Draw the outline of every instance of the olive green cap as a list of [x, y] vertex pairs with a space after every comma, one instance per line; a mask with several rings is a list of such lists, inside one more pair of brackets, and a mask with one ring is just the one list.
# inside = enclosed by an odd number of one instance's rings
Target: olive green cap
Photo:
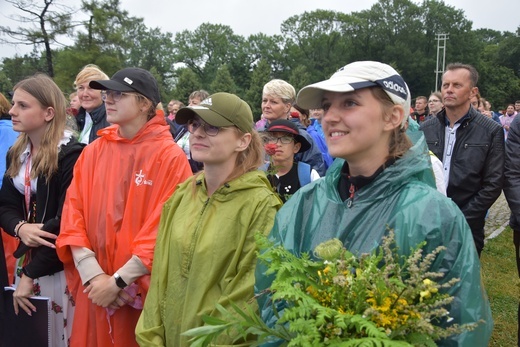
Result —
[[253, 128], [253, 116], [250, 106], [236, 95], [228, 93], [221, 92], [210, 95], [198, 105], [190, 106], [182, 108], [177, 112], [175, 120], [179, 124], [185, 124], [191, 119], [197, 115], [208, 124], [219, 127], [228, 126], [235, 126], [246, 133], [250, 133]]

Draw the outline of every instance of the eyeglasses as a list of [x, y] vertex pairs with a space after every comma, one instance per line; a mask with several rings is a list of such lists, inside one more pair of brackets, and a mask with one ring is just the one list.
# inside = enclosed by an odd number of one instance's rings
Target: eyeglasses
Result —
[[440, 102], [440, 100], [436, 99], [431, 99], [427, 102], [429, 103], [433, 103]]
[[285, 136], [278, 137], [270, 136], [266, 137], [264, 140], [265, 143], [273, 143], [275, 144], [279, 142], [283, 144], [288, 144], [294, 141], [294, 137], [290, 136], [291, 135], [287, 135]]
[[225, 127], [219, 127], [211, 125], [201, 120], [195, 119], [189, 119], [187, 123], [188, 131], [193, 134], [198, 128], [202, 126], [202, 128], [207, 135], [210, 136], [215, 136], [219, 133], [220, 129]]
[[120, 101], [123, 95], [135, 95], [135, 94], [118, 91], [112, 90], [102, 90], [101, 92], [101, 96], [103, 101], [106, 101], [107, 97], [110, 97], [115, 102], [116, 102]]

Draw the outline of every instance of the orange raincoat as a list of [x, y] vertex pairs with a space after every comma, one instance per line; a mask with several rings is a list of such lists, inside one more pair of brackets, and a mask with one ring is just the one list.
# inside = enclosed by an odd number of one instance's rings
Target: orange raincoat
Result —
[[[80, 277], [75, 267], [70, 246], [85, 247], [95, 252], [97, 261], [106, 274], [112, 275], [134, 255], [138, 256], [146, 267], [151, 270], [158, 225], [163, 204], [172, 194], [176, 186], [191, 175], [191, 170], [184, 153], [174, 142], [163, 117], [157, 116], [152, 119], [130, 140], [118, 136], [118, 124], [98, 131], [99, 138], [86, 147], [75, 165], [74, 177], [68, 190], [62, 217], [61, 232], [56, 243], [58, 255], [64, 264], [69, 288], [76, 302], [76, 313], [70, 342], [70, 346], [137, 346], [134, 330], [141, 311], [127, 305], [120, 308], [109, 319], [106, 309], [92, 303], [84, 292]], [[144, 275], [135, 282], [138, 286], [143, 302], [149, 287], [150, 275]]]

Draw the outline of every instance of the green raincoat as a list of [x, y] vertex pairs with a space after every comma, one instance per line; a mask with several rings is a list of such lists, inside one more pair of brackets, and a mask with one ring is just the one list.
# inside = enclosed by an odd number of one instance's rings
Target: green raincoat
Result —
[[[256, 232], [268, 233], [272, 228], [275, 215], [282, 203], [272, 189], [264, 173], [255, 170], [225, 184], [208, 198], [203, 174], [181, 184], [164, 206], [160, 222], [152, 270], [151, 282], [142, 314], [136, 328], [137, 341], [142, 346], [188, 346], [188, 338], [179, 335], [190, 329], [204, 325], [202, 315], [218, 315], [214, 305], [218, 303], [231, 309], [229, 301], [242, 306], [254, 296], [254, 272], [256, 265], [256, 246], [254, 236]], [[218, 344], [227, 344], [231, 341], [229, 337], [223, 335]], [[196, 178], [196, 186], [192, 183]]]
[[[387, 231], [387, 226], [394, 229], [396, 241], [400, 253], [408, 255], [411, 248], [426, 240], [425, 252], [429, 253], [441, 244], [447, 247], [433, 265], [433, 271], [441, 271], [446, 274], [441, 282], [460, 277], [460, 282], [453, 286], [448, 292], [455, 297], [449, 311], [454, 323], [462, 324], [484, 320], [486, 324], [480, 324], [476, 330], [457, 335], [439, 344], [443, 346], [487, 346], [493, 325], [490, 307], [480, 276], [480, 264], [473, 241], [471, 231], [458, 207], [450, 200], [435, 190], [430, 161], [422, 132], [413, 131], [409, 134], [415, 144], [403, 157], [387, 168], [372, 182], [355, 193], [352, 200], [342, 201], [337, 188], [343, 161], [337, 159], [324, 178], [305, 186], [289, 199], [277, 215], [270, 237], [298, 255], [304, 252], [310, 252], [320, 243], [333, 238], [342, 240], [347, 249], [354, 253], [369, 253], [380, 245], [382, 237]], [[271, 302], [264, 296], [258, 299], [264, 321], [273, 323], [274, 319]], [[257, 267], [256, 291], [260, 292], [269, 287], [272, 280], [263, 275], [264, 265]]]

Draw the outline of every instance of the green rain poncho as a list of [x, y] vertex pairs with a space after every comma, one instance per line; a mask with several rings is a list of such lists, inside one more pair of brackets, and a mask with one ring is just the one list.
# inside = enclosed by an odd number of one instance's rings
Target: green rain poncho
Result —
[[[357, 191], [352, 200], [342, 201], [337, 188], [343, 161], [337, 159], [324, 178], [314, 182], [299, 190], [278, 212], [270, 237], [298, 255], [304, 252], [310, 252], [319, 244], [334, 237], [340, 239], [348, 250], [354, 253], [369, 253], [380, 245], [382, 237], [387, 231], [387, 227], [394, 229], [396, 242], [400, 253], [408, 255], [410, 249], [423, 241], [427, 241], [424, 252], [429, 253], [442, 244], [448, 249], [440, 254], [432, 270], [446, 273], [441, 283], [459, 277], [460, 281], [451, 288], [448, 293], [455, 297], [449, 310], [454, 323], [461, 324], [485, 320], [476, 330], [457, 335], [441, 342], [440, 346], [487, 346], [493, 325], [490, 307], [480, 276], [480, 264], [470, 230], [461, 211], [452, 201], [435, 190], [430, 161], [422, 132], [412, 130], [409, 134], [415, 144], [404, 156], [377, 176], [374, 181]], [[264, 296], [258, 299], [264, 321], [272, 324], [274, 319], [271, 302]], [[258, 266], [256, 276], [256, 291], [260, 292], [269, 287], [272, 279], [262, 275], [266, 267]]]
[[[281, 201], [273, 191], [264, 173], [259, 171], [253, 171], [227, 183], [215, 191], [209, 199], [204, 181], [204, 174], [189, 179], [178, 187], [176, 191], [164, 206], [160, 221], [150, 286], [142, 314], [136, 328], [137, 340], [141, 346], [171, 346], [179, 347], [188, 346], [188, 337], [179, 335], [187, 330], [204, 325], [202, 315], [217, 315], [216, 303], [230, 308], [229, 301], [244, 307], [254, 294], [254, 272], [256, 265], [256, 252], [255, 233], [260, 232], [266, 235], [272, 227], [275, 214], [281, 205]], [[222, 345], [229, 344], [233, 338], [222, 335], [217, 344]]]

